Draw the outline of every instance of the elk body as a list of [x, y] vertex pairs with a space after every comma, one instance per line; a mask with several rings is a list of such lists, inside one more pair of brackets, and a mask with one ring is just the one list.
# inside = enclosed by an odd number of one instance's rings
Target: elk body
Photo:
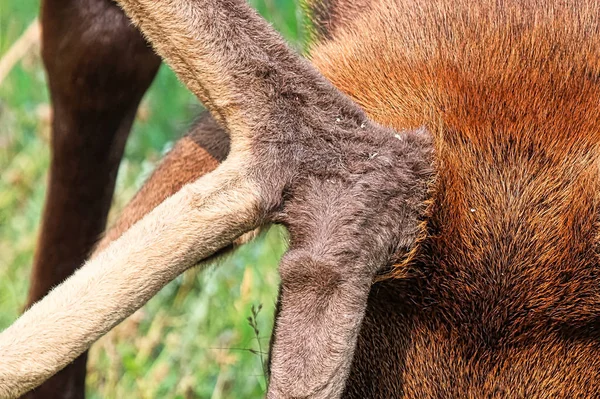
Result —
[[[290, 250], [281, 264], [282, 287], [273, 340], [269, 398], [597, 397], [600, 392], [598, 225], [598, 182], [600, 70], [600, 6], [595, 1], [511, 0], [504, 1], [390, 0], [314, 2], [311, 6], [319, 39], [310, 53], [313, 67], [288, 50], [278, 37], [241, 1], [177, 0], [170, 1], [118, 0], [160, 54], [212, 113], [170, 154], [101, 245], [100, 249], [81, 270], [37, 304], [0, 336], [0, 395], [13, 396], [40, 383], [84, 351], [94, 340], [132, 312], [182, 270], [227, 248], [238, 236], [267, 223], [285, 223], [291, 234]], [[190, 166], [189, 182], [214, 169], [150, 210], [184, 183], [168, 185], [164, 176], [184, 158]], [[232, 142], [229, 155], [219, 167], [210, 148], [227, 149], [224, 131]]]

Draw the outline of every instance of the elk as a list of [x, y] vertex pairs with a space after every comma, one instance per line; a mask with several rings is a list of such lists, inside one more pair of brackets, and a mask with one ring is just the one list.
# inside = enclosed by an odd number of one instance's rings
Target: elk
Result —
[[222, 251], [244, 234], [268, 223], [284, 223], [290, 232], [290, 249], [280, 264], [281, 288], [271, 356], [268, 398], [515, 397], [596, 397], [600, 391], [598, 230], [599, 72], [600, 5], [594, 1], [524, 0], [490, 1], [411, 0], [331, 1], [311, 4], [320, 40], [311, 51], [312, 65], [289, 50], [278, 36], [240, 0], [121, 0], [117, 1], [181, 79], [210, 110], [203, 133], [227, 132], [230, 152], [220, 165], [182, 188], [151, 210], [163, 198], [144, 201], [171, 163], [184, 156], [172, 152], [150, 181], [131, 206], [137, 209], [111, 232], [88, 262], [0, 335], [0, 395], [13, 397], [37, 385], [81, 354], [91, 343], [140, 306], [160, 288], [185, 269]]

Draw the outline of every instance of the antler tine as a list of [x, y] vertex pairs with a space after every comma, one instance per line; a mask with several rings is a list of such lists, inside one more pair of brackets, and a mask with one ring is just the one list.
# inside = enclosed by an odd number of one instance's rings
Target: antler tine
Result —
[[189, 185], [155, 209], [96, 258], [30, 310], [0, 336], [0, 397], [14, 395], [41, 382], [87, 348], [91, 343], [148, 300], [163, 285], [193, 263], [209, 256], [242, 234], [264, 223], [279, 222], [289, 228], [292, 249], [281, 265], [282, 302], [274, 339], [272, 370], [268, 398], [336, 398], [341, 396], [366, 306], [370, 284], [398, 248], [412, 245], [431, 170], [432, 146], [427, 131], [394, 132], [370, 121], [358, 106], [332, 86], [311, 65], [289, 49], [280, 37], [241, 0], [117, 0], [179, 76], [231, 133], [231, 154], [214, 172]]
[[306, 82], [314, 88], [321, 84], [327, 91], [336, 90], [310, 64], [288, 47], [282, 38], [242, 0], [182, 0], [172, 1], [136, 0], [116, 0], [150, 41], [156, 50], [189, 88], [230, 132], [234, 142], [241, 135], [251, 134], [261, 122], [266, 120], [265, 115], [282, 97], [282, 93], [306, 90]]
[[252, 182], [240, 177], [236, 170], [239, 165], [229, 163], [218, 168], [213, 172], [186, 186], [153, 210], [68, 279], [35, 304], [12, 325], [0, 334], [0, 398], [13, 398], [35, 387], [68, 364], [104, 334], [139, 308], [171, 280], [188, 268], [230, 244], [241, 235], [255, 228], [258, 223], [258, 194]]

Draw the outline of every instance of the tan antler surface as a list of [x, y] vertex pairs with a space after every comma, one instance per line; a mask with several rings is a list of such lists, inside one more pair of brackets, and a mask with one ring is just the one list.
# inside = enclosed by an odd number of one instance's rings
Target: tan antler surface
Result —
[[65, 366], [109, 330], [140, 307], [170, 281], [199, 260], [208, 257], [257, 225], [258, 221], [258, 192], [251, 182], [239, 176], [237, 171], [232, 171], [224, 165], [195, 183], [189, 184], [156, 208], [105, 250], [31, 308], [0, 335], [0, 398], [12, 398], [33, 388]]
[[189, 185], [154, 210], [0, 335], [0, 395], [13, 396], [41, 382], [87, 348], [91, 343], [140, 306], [171, 279], [191, 265], [232, 242], [237, 237], [263, 223], [276, 222], [288, 226], [292, 245], [281, 266], [281, 311], [276, 321], [269, 398], [335, 398], [342, 395], [371, 284], [377, 272], [387, 265], [394, 253], [411, 245], [417, 233], [417, 225], [431, 172], [432, 147], [427, 131], [397, 133], [369, 121], [361, 109], [316, 72], [312, 66], [288, 48], [280, 37], [242, 0], [118, 0], [121, 5], [183, 81], [197, 95], [232, 136], [230, 157], [214, 172]]

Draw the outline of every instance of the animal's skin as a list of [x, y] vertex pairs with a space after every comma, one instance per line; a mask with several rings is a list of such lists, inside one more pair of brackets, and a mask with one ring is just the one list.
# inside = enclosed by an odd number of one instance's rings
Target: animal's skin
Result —
[[[316, 31], [323, 40], [312, 52], [312, 61], [324, 76], [358, 103], [371, 118], [398, 131], [424, 126], [433, 135], [436, 152], [436, 179], [429, 195], [427, 213], [416, 244], [409, 240], [406, 250], [388, 258], [396, 263], [388, 278], [372, 285], [343, 398], [504, 397], [538, 398], [597, 397], [600, 392], [597, 313], [600, 309], [597, 266], [598, 110], [598, 45], [600, 7], [593, 1], [515, 1], [498, 2], [372, 0], [363, 12], [327, 14], [327, 10], [345, 10], [346, 2], [329, 0], [322, 8]], [[311, 268], [312, 256], [292, 250], [282, 264], [283, 294], [274, 343], [270, 397], [333, 397], [345, 380], [326, 378], [325, 391], [304, 392], [315, 380], [299, 382], [300, 378], [283, 378], [320, 367], [333, 357], [323, 350], [318, 364], [307, 361], [310, 351], [298, 354], [288, 328], [296, 332], [318, 325], [302, 322], [303, 308], [293, 305], [321, 292], [332, 294], [338, 274], [298, 274], [297, 264], [322, 272], [340, 268]], [[327, 191], [313, 199], [305, 184], [288, 194], [292, 199], [281, 221], [289, 225], [293, 237], [302, 238], [304, 230], [326, 233], [308, 238], [334, 248], [350, 238], [371, 239], [366, 229], [363, 236], [342, 231], [343, 238], [331, 243], [326, 229], [309, 223], [329, 220], [320, 213]], [[316, 206], [307, 211], [293, 202], [307, 199]], [[295, 301], [292, 294], [301, 293], [303, 300]], [[353, 223], [342, 223], [343, 228], [353, 229]], [[312, 307], [310, 317], [321, 314]], [[296, 355], [285, 363], [277, 360]], [[339, 319], [339, 311], [327, 321]], [[362, 297], [353, 291], [352, 299]], [[319, 253], [317, 260], [328, 260]], [[344, 220], [336, 215], [331, 221]]]

